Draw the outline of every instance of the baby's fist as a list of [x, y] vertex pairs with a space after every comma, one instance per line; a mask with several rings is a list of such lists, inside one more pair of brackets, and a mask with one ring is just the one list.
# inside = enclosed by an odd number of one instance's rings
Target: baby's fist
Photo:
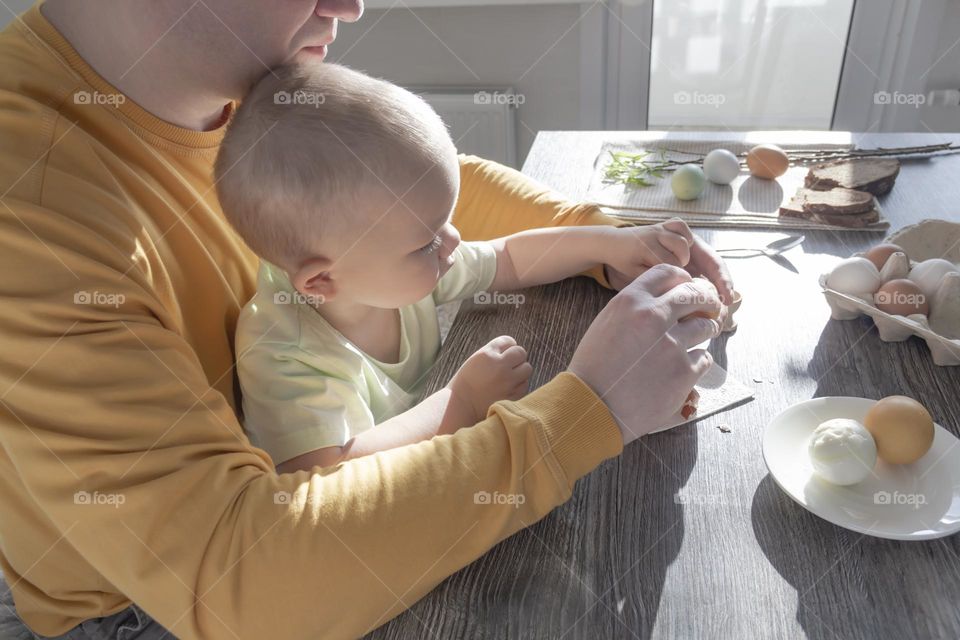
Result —
[[468, 358], [454, 376], [449, 385], [453, 394], [461, 403], [474, 412], [476, 423], [484, 419], [490, 406], [497, 401], [505, 399], [516, 400], [526, 394], [532, 367], [527, 360], [527, 353], [511, 336], [500, 336], [487, 344]]

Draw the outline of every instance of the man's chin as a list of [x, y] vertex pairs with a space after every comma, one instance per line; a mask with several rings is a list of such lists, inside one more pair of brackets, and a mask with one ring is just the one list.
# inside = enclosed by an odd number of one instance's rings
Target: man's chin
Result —
[[325, 59], [328, 52], [326, 45], [315, 47], [306, 47], [302, 48], [295, 54], [294, 58], [296, 62], [314, 63], [321, 62]]

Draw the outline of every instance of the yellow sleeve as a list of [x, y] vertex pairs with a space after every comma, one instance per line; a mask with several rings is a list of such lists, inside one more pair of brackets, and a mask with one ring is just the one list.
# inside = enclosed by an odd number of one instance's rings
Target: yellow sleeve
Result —
[[[15, 462], [22, 488], [72, 547], [103, 577], [102, 584], [129, 597], [178, 638], [196, 639], [356, 637], [389, 620], [450, 575], [514, 532], [539, 519], [568, 498], [574, 481], [623, 447], [618, 429], [602, 402], [573, 374], [564, 374], [520, 401], [497, 403], [484, 423], [451, 435], [352, 461], [333, 468], [277, 476], [266, 453], [251, 446], [224, 396], [213, 389], [196, 356], [158, 301], [147, 273], [123, 263], [131, 258], [55, 212], [12, 203], [18, 215], [0, 214], [0, 287], [5, 297], [0, 329], [7, 345], [0, 369], [0, 444]], [[79, 286], [111, 296], [76, 305], [73, 298]], [[122, 498], [105, 504], [74, 499], [78, 491]]]
[[[453, 222], [464, 240], [487, 240], [538, 227], [592, 225], [609, 225], [620, 226], [625, 224], [603, 213], [598, 205], [593, 203], [572, 203], [556, 192], [513, 169], [500, 164], [473, 156], [460, 154], [460, 193], [453, 217]], [[584, 273], [606, 287], [610, 287], [603, 274], [602, 265]]]

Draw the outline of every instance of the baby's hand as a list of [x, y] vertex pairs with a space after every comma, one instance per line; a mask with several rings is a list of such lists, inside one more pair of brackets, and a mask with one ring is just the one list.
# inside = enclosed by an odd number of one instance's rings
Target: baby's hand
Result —
[[453, 377], [448, 386], [457, 402], [473, 415], [473, 419], [469, 424], [475, 424], [485, 418], [489, 407], [497, 401], [505, 399], [516, 400], [526, 394], [532, 367], [527, 360], [527, 353], [511, 336], [499, 336], [469, 357]]
[[691, 257], [690, 249], [694, 241], [692, 233], [686, 223], [678, 218], [652, 225], [614, 229], [614, 241], [610, 247], [609, 258], [606, 259], [608, 277], [612, 286], [620, 289], [650, 268], [658, 264], [664, 263], [680, 267], [686, 267]]

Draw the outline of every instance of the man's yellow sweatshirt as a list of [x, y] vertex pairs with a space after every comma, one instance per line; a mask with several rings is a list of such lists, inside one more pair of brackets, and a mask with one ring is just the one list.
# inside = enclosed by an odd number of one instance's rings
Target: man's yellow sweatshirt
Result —
[[[36, 633], [58, 636], [87, 618], [109, 615], [135, 602], [175, 636], [190, 639], [355, 637], [384, 623], [501, 540], [568, 499], [574, 482], [623, 446], [619, 431], [602, 401], [573, 374], [563, 374], [518, 402], [497, 402], [483, 423], [458, 433], [311, 472], [278, 475], [266, 453], [252, 446], [241, 429], [233, 340], [239, 310], [254, 292], [257, 259], [227, 224], [216, 200], [211, 167], [224, 130], [192, 131], [161, 121], [121, 94], [96, 73], [42, 15], [37, 5], [0, 34], [0, 551], [0, 565], [13, 592], [18, 613]], [[503, 166], [463, 156], [461, 197], [453, 219], [465, 239], [492, 238], [536, 225], [609, 223], [594, 206], [572, 205]], [[480, 491], [523, 495], [526, 500], [494, 505], [473, 498]]]

